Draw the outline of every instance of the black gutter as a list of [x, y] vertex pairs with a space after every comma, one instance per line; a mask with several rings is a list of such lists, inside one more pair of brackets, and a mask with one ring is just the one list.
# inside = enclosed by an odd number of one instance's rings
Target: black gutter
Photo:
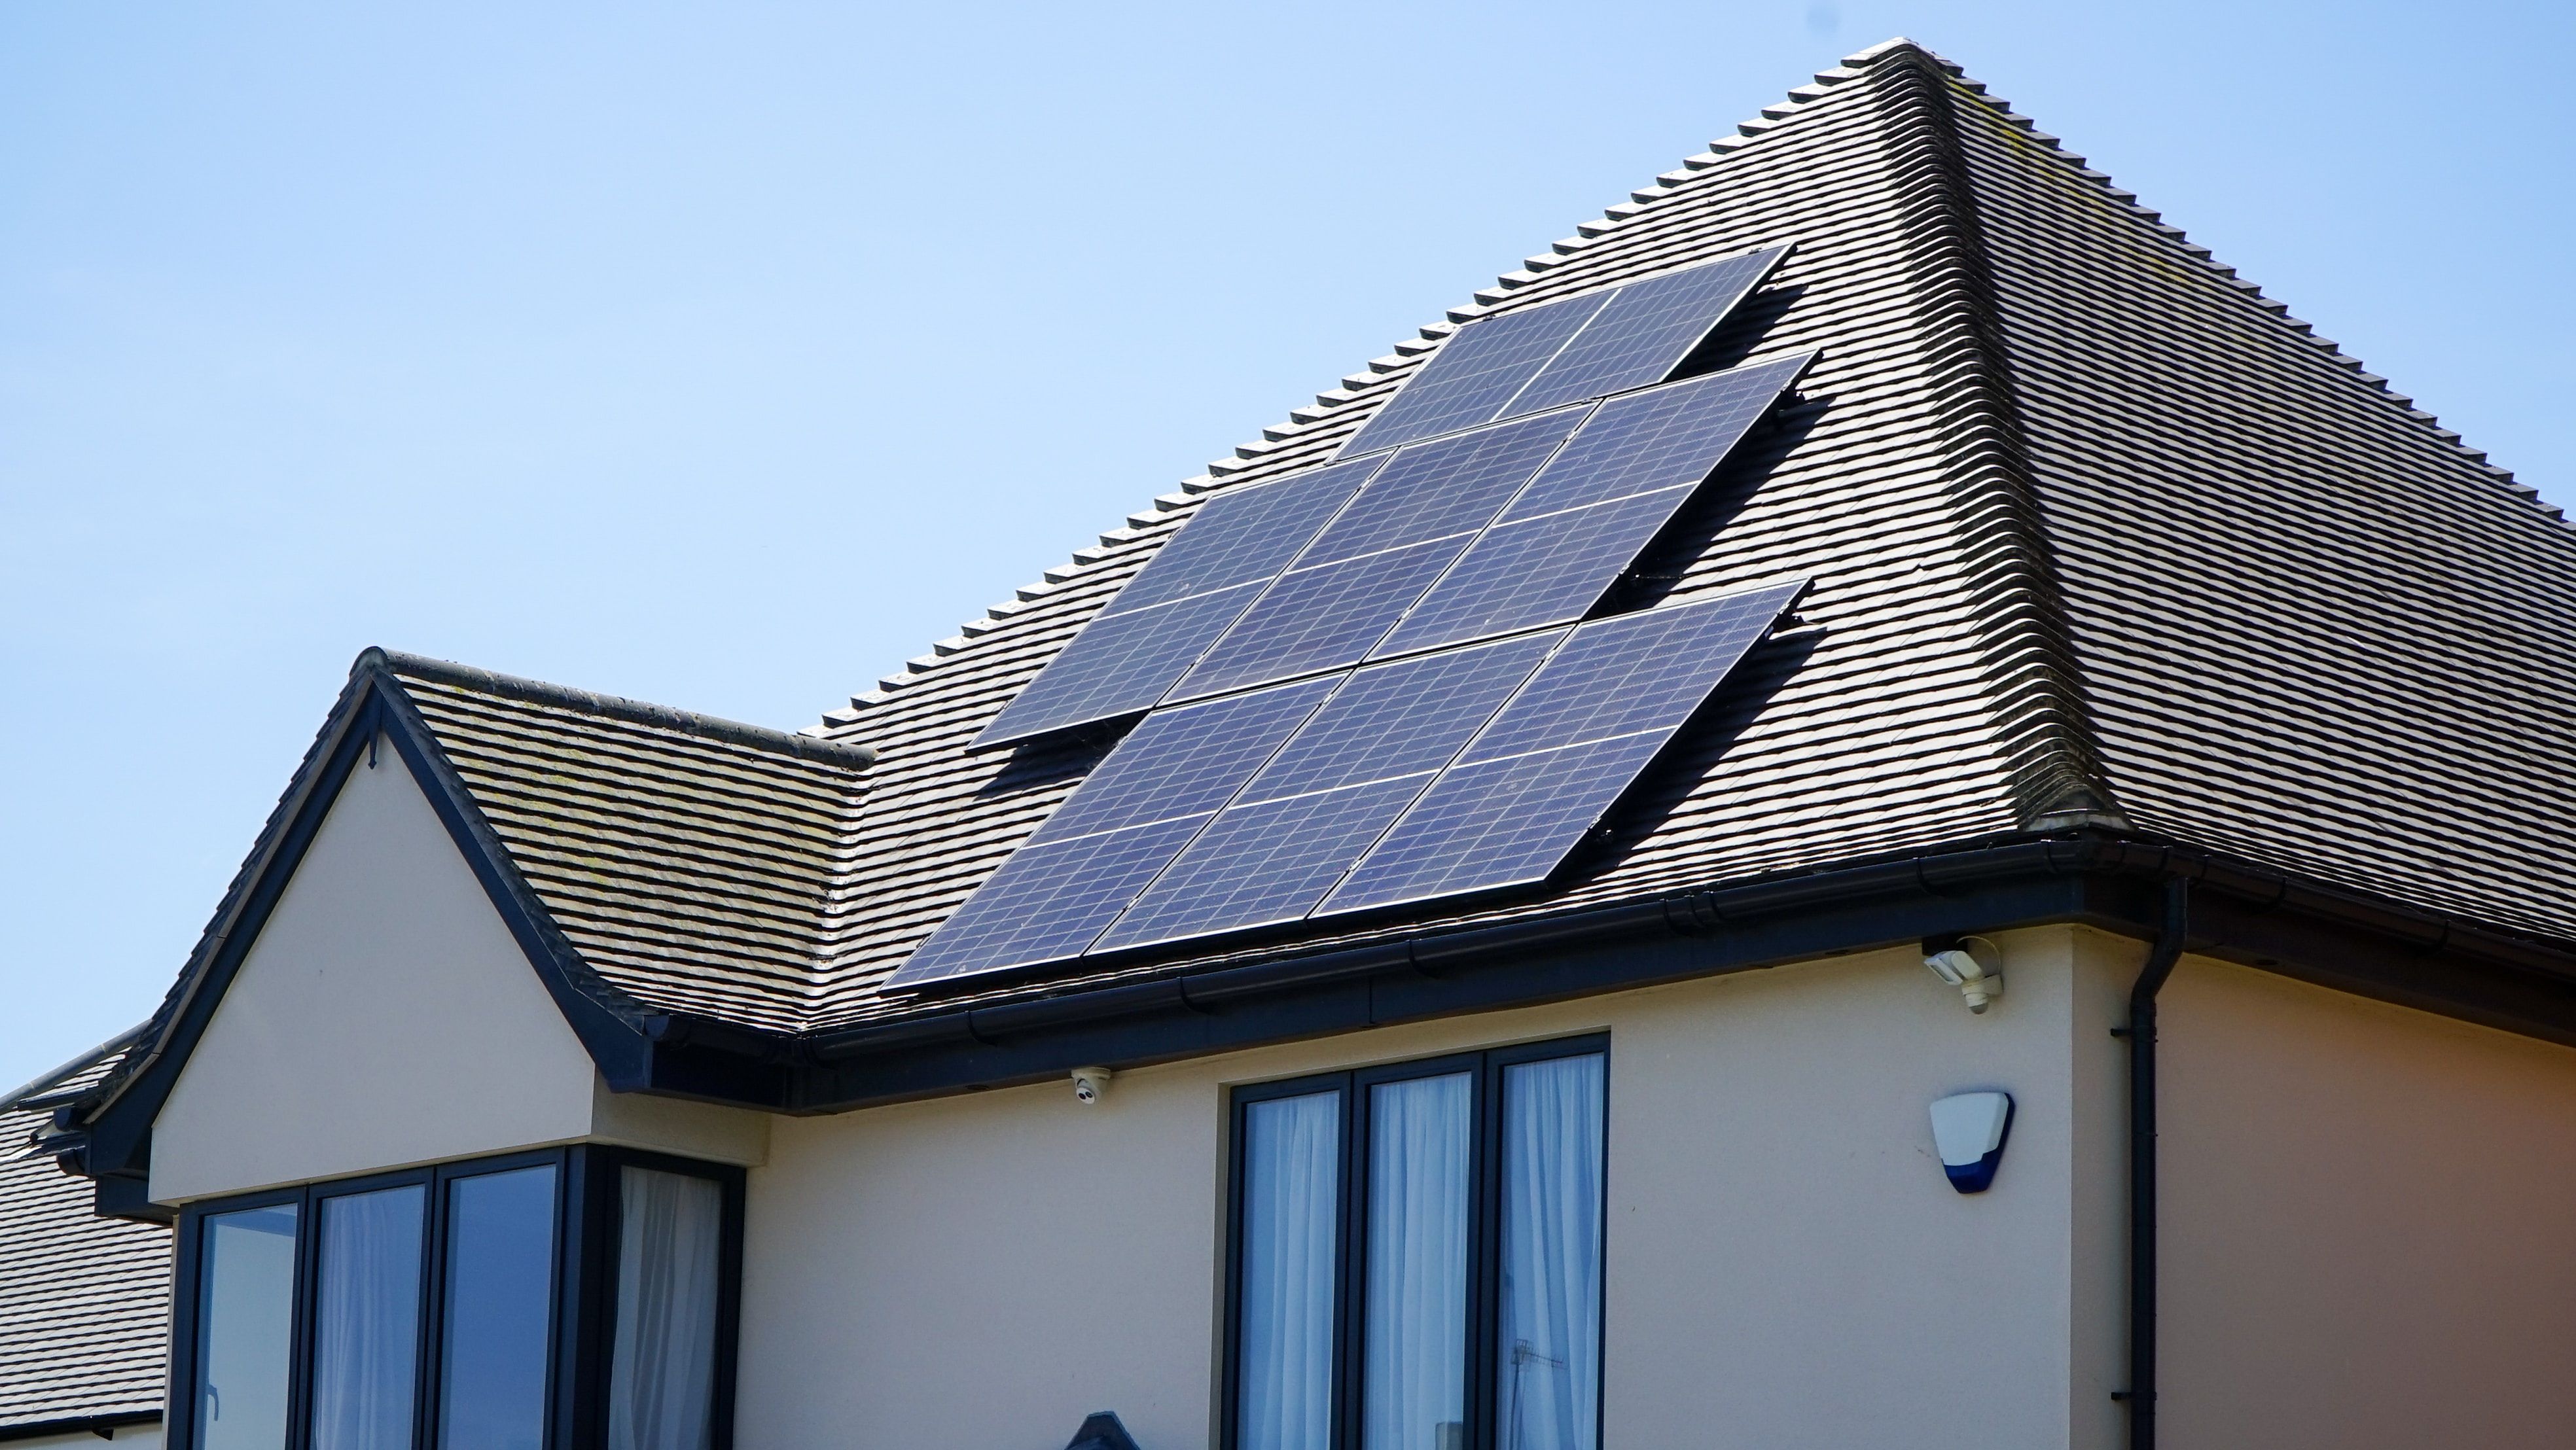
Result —
[[113, 1440], [115, 1430], [124, 1427], [158, 1423], [163, 1417], [159, 1410], [81, 1416], [4, 1426], [0, 1426], [0, 1442], [68, 1434], [86, 1431], [104, 1440]]
[[901, 1018], [774, 1040], [791, 1053], [789, 1113], [816, 1113], [1044, 1080], [1082, 1065], [1132, 1066], [1437, 1016], [1532, 1004], [1913, 941], [1934, 934], [2075, 921], [2144, 940], [2158, 937], [2160, 885], [2181, 876], [2198, 884], [2195, 924], [2202, 952], [2334, 988], [2548, 1040], [2576, 1044], [2576, 945], [2459, 921], [2196, 849], [2095, 828], [1775, 877], [1679, 896], [1358, 946], [1298, 952], [1041, 996], [944, 1009], [924, 1001]]
[[2179, 960], [2190, 925], [2189, 877], [2175, 877], [2166, 881], [2161, 927], [2130, 994], [2127, 1027], [2114, 1032], [2126, 1036], [2130, 1050], [2129, 1319], [2129, 1389], [2120, 1395], [2128, 1410], [2131, 1450], [2154, 1450], [2156, 1421], [2158, 1310], [2156, 1000]]

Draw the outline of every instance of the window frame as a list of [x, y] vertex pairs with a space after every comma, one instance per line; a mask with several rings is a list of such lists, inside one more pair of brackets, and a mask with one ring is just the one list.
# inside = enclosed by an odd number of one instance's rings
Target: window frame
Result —
[[544, 1421], [539, 1450], [590, 1450], [604, 1444], [609, 1366], [615, 1327], [621, 1168], [635, 1166], [713, 1180], [721, 1194], [711, 1450], [732, 1450], [747, 1173], [741, 1167], [604, 1144], [578, 1144], [455, 1160], [407, 1169], [335, 1178], [193, 1202], [182, 1208], [176, 1229], [165, 1441], [170, 1450], [192, 1450], [199, 1411], [198, 1342], [205, 1220], [249, 1208], [297, 1206], [286, 1442], [278, 1450], [311, 1450], [322, 1203], [327, 1199], [415, 1184], [424, 1190], [421, 1287], [410, 1450], [434, 1450], [438, 1444], [451, 1183], [544, 1165], [556, 1169]]
[[1223, 1233], [1218, 1437], [1219, 1450], [1239, 1450], [1247, 1110], [1258, 1103], [1338, 1091], [1339, 1117], [1331, 1403], [1331, 1450], [1359, 1450], [1365, 1346], [1370, 1091], [1378, 1085], [1466, 1073], [1471, 1076], [1465, 1414], [1467, 1450], [1493, 1450], [1501, 1265], [1502, 1082], [1507, 1069], [1520, 1064], [1590, 1056], [1603, 1059], [1604, 1204], [1600, 1288], [1606, 1330], [1608, 1215], [1606, 1211], [1611, 1035], [1606, 1031], [1234, 1086], [1226, 1101], [1226, 1190]]

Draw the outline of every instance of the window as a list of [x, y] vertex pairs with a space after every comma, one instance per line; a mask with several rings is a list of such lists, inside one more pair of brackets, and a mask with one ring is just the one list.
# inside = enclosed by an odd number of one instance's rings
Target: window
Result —
[[1241, 1088], [1233, 1096], [1225, 1425], [1227, 1450], [1599, 1450], [1607, 1041], [1596, 1037]]
[[742, 1194], [740, 1170], [585, 1145], [285, 1190], [195, 1205], [181, 1218], [177, 1377], [169, 1442], [174, 1450], [728, 1450]]

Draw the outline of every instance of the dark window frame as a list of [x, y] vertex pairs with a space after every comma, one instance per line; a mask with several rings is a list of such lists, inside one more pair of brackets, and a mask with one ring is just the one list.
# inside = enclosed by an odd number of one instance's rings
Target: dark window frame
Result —
[[166, 1440], [169, 1450], [193, 1447], [198, 1413], [198, 1336], [205, 1219], [240, 1210], [291, 1204], [297, 1207], [286, 1450], [311, 1450], [315, 1307], [317, 1298], [321, 1203], [326, 1199], [415, 1184], [424, 1191], [421, 1301], [415, 1369], [412, 1450], [437, 1447], [450, 1183], [543, 1165], [556, 1168], [544, 1450], [591, 1450], [604, 1443], [610, 1357], [613, 1350], [620, 1215], [619, 1171], [630, 1165], [714, 1180], [721, 1195], [711, 1450], [732, 1450], [741, 1296], [746, 1174], [741, 1167], [598, 1143], [465, 1158], [416, 1168], [330, 1179], [190, 1203], [177, 1222]]
[[[1467, 1450], [1494, 1450], [1493, 1404], [1499, 1331], [1502, 1093], [1505, 1069], [1521, 1064], [1589, 1056], [1603, 1059], [1604, 1263], [1610, 1224], [1606, 1210], [1611, 1035], [1601, 1032], [1243, 1085], [1231, 1089], [1226, 1108], [1226, 1177], [1218, 1444], [1221, 1450], [1239, 1450], [1247, 1109], [1263, 1102], [1338, 1091], [1339, 1117], [1333, 1375], [1329, 1416], [1333, 1450], [1357, 1450], [1361, 1440], [1360, 1391], [1365, 1362], [1364, 1325], [1371, 1089], [1382, 1084], [1468, 1073], [1471, 1077], [1465, 1420]], [[1607, 1271], [1599, 1277], [1606, 1312]]]

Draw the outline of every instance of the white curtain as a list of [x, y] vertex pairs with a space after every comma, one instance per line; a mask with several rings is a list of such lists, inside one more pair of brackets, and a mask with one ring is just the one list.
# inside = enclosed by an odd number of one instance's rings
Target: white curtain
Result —
[[607, 1435], [608, 1450], [706, 1450], [712, 1438], [722, 1203], [721, 1186], [706, 1178], [627, 1166], [622, 1169], [620, 1242]]
[[1457, 1074], [1381, 1084], [1371, 1089], [1362, 1418], [1363, 1450], [1456, 1450], [1464, 1434], [1471, 1076]]
[[1340, 1094], [1326, 1093], [1252, 1103], [1246, 1107], [1239, 1351], [1238, 1450], [1327, 1450], [1329, 1446], [1334, 1331], [1340, 1115]]
[[1503, 1090], [1501, 1315], [1496, 1388], [1497, 1450], [1597, 1450], [1600, 1388], [1604, 1098], [1605, 1060], [1596, 1055], [1514, 1065], [1506, 1069]]
[[425, 1189], [415, 1185], [325, 1198], [320, 1203], [319, 1280], [315, 1305], [312, 1450], [407, 1450], [411, 1443], [419, 1333]]

